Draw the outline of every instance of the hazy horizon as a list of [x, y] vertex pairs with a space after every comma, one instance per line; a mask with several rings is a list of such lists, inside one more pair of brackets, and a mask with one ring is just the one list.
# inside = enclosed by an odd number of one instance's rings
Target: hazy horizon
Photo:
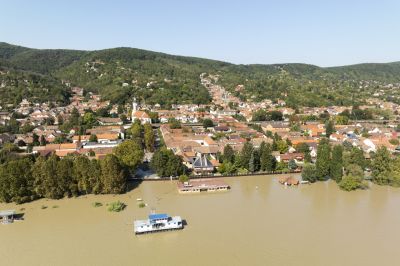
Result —
[[211, 59], [238, 64], [269, 64], [302, 63], [324, 67], [350, 65], [362, 63], [383, 63], [400, 61], [398, 50], [400, 43], [400, 35], [396, 34], [400, 19], [396, 13], [400, 6], [400, 2], [392, 0], [376, 2], [372, 1], [343, 1], [327, 2], [312, 0], [300, 1], [247, 1], [245, 5], [239, 1], [202, 1], [202, 3], [173, 1], [120, 1], [111, 3], [107, 1], [81, 1], [55, 2], [46, 0], [38, 2], [24, 1], [1, 1], [4, 12], [0, 19], [0, 23], [6, 26], [0, 28], [0, 36], [3, 41], [11, 44], [40, 49], [56, 49], [97, 50], [118, 47], [129, 47], [171, 54]]
[[378, 62], [362, 62], [351, 64], [344, 65], [322, 66], [314, 64], [307, 63], [301, 62], [290, 62], [268, 63], [249, 63], [243, 64], [226, 61], [212, 58], [201, 57], [189, 55], [174, 54], [165, 52], [150, 50], [143, 48], [123, 46], [115, 47], [111, 47], [100, 49], [95, 49], [91, 50], [87, 49], [79, 49], [61, 48], [63, 47], [57, 48], [49, 48], [31, 47], [23, 45], [16, 44], [0, 40], [0, 43], [5, 43], [16, 46], [20, 46], [31, 49], [46, 50], [65, 50], [86, 51], [88, 52], [93, 51], [97, 51], [109, 49], [123, 48], [136, 49], [143, 50], [151, 52], [161, 53], [174, 56], [190, 57], [204, 59], [209, 60], [220, 61], [226, 63], [237, 65], [274, 65], [297, 64], [304, 64], [311, 65], [323, 68], [341, 67], [345, 66], [349, 66], [363, 64], [381, 64], [400, 63], [400, 60], [396, 61]]

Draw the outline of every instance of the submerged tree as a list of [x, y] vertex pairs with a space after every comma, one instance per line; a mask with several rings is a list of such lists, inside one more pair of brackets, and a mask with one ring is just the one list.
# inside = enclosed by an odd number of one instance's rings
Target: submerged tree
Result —
[[115, 155], [110, 154], [100, 161], [101, 173], [102, 193], [109, 193], [116, 194], [125, 192], [127, 183], [126, 181], [127, 177], [123, 166]]
[[308, 181], [312, 183], [317, 181], [317, 173], [316, 168], [314, 164], [305, 164], [303, 168], [302, 175], [302, 179], [306, 181]]
[[332, 158], [330, 166], [330, 177], [337, 182], [340, 182], [341, 179], [343, 174], [343, 147], [340, 145], [336, 145], [333, 147], [332, 154]]

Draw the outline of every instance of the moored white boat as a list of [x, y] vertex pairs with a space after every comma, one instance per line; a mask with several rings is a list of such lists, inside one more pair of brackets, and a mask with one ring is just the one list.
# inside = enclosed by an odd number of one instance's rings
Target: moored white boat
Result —
[[172, 217], [166, 214], [150, 214], [146, 220], [135, 220], [134, 223], [134, 230], [135, 234], [139, 234], [156, 232], [160, 231], [173, 230], [183, 229], [183, 221], [181, 217], [180, 216], [176, 216]]

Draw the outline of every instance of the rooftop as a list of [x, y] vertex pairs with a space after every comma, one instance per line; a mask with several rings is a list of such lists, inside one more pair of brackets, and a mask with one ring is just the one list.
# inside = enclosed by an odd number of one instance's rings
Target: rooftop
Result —
[[155, 220], [164, 219], [168, 219], [169, 216], [166, 214], [152, 214], [148, 216], [149, 218], [149, 220]]
[[5, 211], [0, 211], [0, 217], [14, 215], [16, 214], [15, 210], [3, 210]]

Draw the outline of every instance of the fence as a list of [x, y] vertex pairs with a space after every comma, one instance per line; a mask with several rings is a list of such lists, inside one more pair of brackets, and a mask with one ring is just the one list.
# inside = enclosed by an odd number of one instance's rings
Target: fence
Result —
[[[288, 174], [301, 173], [301, 170], [295, 169], [297, 170], [283, 171], [277, 171], [257, 172], [240, 173], [226, 174], [220, 174], [200, 175], [190, 175], [190, 179], [212, 178], [236, 177], [237, 176], [246, 176], [267, 175], [275, 175]], [[154, 178], [150, 179], [142, 178], [132, 178], [128, 180], [132, 181], [160, 181], [171, 180], [171, 177], [162, 177], [158, 178]], [[174, 176], [176, 177], [172, 177], [172, 179], [178, 179], [178, 176]]]

